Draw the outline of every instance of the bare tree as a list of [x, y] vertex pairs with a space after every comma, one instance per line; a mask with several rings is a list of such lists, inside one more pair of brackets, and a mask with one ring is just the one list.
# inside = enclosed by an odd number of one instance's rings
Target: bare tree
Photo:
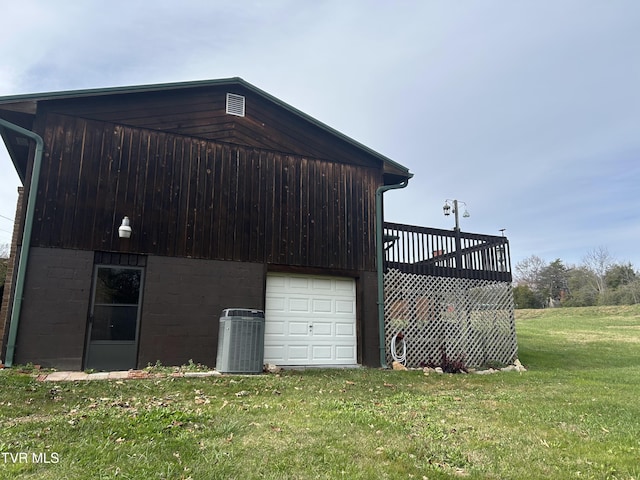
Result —
[[540, 283], [540, 274], [547, 265], [545, 261], [536, 255], [532, 255], [515, 264], [516, 284], [526, 285], [533, 290], [537, 290]]
[[605, 276], [607, 272], [616, 262], [609, 252], [607, 248], [602, 245], [587, 252], [582, 261], [583, 266], [592, 273], [590, 284], [596, 294], [601, 295], [606, 289]]

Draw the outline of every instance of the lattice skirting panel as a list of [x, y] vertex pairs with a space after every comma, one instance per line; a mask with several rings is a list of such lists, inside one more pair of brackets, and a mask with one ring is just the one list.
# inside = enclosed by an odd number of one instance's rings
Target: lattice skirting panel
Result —
[[[452, 360], [462, 360], [467, 367], [475, 367], [494, 364], [509, 364], [516, 358], [517, 352], [513, 297], [510, 283], [459, 278], [428, 276], [404, 273], [390, 268], [384, 278], [385, 300], [385, 330], [387, 361], [390, 365], [392, 361], [390, 347], [394, 337], [398, 332], [402, 332], [407, 348], [405, 366], [410, 367], [419, 367], [430, 363], [440, 365], [443, 355]], [[396, 350], [399, 355], [402, 351], [401, 343], [396, 339]]]

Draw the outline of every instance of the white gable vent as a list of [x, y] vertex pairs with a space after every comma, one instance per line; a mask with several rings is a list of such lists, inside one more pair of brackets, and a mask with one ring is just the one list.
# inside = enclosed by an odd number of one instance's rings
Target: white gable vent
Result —
[[227, 93], [226, 100], [226, 113], [228, 114], [245, 117], [245, 97], [237, 94]]

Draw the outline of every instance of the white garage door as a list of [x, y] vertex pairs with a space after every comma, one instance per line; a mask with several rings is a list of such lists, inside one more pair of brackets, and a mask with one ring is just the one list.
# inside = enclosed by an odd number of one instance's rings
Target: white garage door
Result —
[[356, 327], [356, 297], [355, 280], [350, 278], [272, 273], [267, 275], [265, 317], [265, 362], [278, 365], [301, 366], [339, 365], [352, 366], [357, 364]]

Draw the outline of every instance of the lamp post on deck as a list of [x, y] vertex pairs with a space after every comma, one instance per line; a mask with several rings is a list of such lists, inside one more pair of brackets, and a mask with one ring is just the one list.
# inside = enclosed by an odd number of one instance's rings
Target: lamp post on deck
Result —
[[454, 213], [455, 219], [455, 230], [459, 232], [460, 231], [459, 218], [459, 203], [465, 206], [463, 217], [466, 218], [470, 217], [467, 207], [466, 203], [462, 201], [458, 201], [457, 199], [451, 200], [447, 199], [443, 207], [444, 216], [448, 216], [452, 213]]
[[465, 208], [463, 215], [464, 219], [470, 216], [465, 202], [459, 201], [457, 199], [451, 200], [447, 199], [443, 207], [443, 212], [445, 216], [449, 216], [452, 213], [454, 213], [455, 219], [455, 225], [454, 229], [455, 235], [455, 250], [456, 268], [462, 268], [462, 263], [461, 240], [460, 236], [459, 213], [459, 205], [462, 204]]

